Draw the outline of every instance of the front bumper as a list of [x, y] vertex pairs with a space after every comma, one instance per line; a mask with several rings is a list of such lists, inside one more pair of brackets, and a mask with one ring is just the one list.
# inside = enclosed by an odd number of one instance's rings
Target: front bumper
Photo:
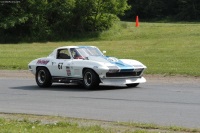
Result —
[[101, 82], [104, 84], [111, 85], [124, 85], [128, 84], [141, 83], [145, 83], [146, 81], [147, 80], [143, 77], [132, 77], [128, 78], [101, 78]]

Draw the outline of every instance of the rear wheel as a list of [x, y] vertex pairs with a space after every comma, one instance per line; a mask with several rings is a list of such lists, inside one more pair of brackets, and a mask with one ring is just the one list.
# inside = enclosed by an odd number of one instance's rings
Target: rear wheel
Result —
[[129, 87], [136, 87], [140, 84], [138, 83], [134, 83], [132, 84], [126, 84], [128, 88]]
[[35, 78], [36, 80], [36, 82], [39, 87], [44, 87], [42, 88], [46, 87], [50, 87], [52, 85], [51, 78], [52, 80], [51, 75], [47, 68], [41, 67], [40, 66], [37, 70]]
[[100, 82], [99, 81], [98, 75], [92, 70], [90, 69], [86, 69], [83, 74], [83, 84], [86, 89], [96, 89], [99, 85]]

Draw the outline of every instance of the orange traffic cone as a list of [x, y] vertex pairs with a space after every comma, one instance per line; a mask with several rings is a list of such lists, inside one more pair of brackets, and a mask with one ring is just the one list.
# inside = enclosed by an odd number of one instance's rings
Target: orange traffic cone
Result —
[[136, 16], [136, 27], [139, 27], [139, 18], [140, 17]]

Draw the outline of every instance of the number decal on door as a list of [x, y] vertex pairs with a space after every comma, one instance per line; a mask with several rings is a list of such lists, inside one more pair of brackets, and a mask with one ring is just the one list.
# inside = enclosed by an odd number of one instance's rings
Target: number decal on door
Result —
[[63, 63], [60, 63], [59, 62], [58, 67], [59, 70], [62, 69]]

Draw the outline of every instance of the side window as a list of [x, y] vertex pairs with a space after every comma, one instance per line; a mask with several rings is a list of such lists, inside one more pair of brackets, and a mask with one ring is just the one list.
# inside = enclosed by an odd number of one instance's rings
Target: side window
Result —
[[72, 58], [77, 59], [83, 59], [83, 58], [80, 54], [75, 48], [71, 48], [70, 50], [72, 57]]
[[70, 59], [70, 55], [68, 51], [68, 49], [60, 49], [62, 50], [58, 50], [57, 57], [57, 59]]

